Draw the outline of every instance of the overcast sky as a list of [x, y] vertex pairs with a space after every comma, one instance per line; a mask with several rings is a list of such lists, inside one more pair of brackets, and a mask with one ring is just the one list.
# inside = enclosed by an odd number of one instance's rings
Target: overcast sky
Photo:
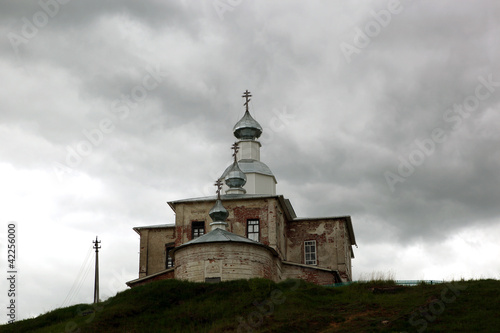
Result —
[[[299, 217], [351, 215], [358, 245], [353, 262], [354, 279], [368, 277], [374, 272], [390, 273], [397, 279], [500, 278], [500, 222], [500, 114], [500, 5], [495, 1], [290, 1], [277, 3], [266, 1], [57, 0], [26, 1], [4, 0], [0, 5], [0, 245], [2, 269], [7, 276], [6, 232], [9, 221], [18, 222], [18, 314], [24, 319], [64, 305], [93, 301], [93, 253], [89, 252], [96, 235], [102, 240], [100, 256], [101, 299], [126, 288], [125, 282], [138, 277], [139, 236], [131, 229], [136, 226], [175, 222], [167, 201], [215, 194], [212, 184], [231, 161], [232, 127], [244, 113], [242, 91], [252, 91], [251, 112], [263, 127], [261, 158], [277, 176], [277, 192], [290, 199]], [[0, 284], [1, 304], [7, 304], [7, 286], [5, 277]], [[1, 313], [0, 323], [8, 319]]]

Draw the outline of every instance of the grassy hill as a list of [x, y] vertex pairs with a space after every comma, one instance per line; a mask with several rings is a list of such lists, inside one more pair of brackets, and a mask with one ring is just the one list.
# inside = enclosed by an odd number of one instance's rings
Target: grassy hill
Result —
[[160, 281], [122, 292], [98, 305], [82, 304], [55, 310], [33, 319], [24, 320], [13, 324], [0, 326], [0, 332], [207, 332], [425, 332], [498, 332], [500, 328], [500, 280], [459, 281], [447, 284], [421, 285], [410, 287], [395, 286], [393, 282], [377, 282], [357, 283], [341, 287], [323, 287], [295, 280], [286, 281], [278, 284], [262, 279], [253, 279], [212, 284], [183, 282], [174, 280]]

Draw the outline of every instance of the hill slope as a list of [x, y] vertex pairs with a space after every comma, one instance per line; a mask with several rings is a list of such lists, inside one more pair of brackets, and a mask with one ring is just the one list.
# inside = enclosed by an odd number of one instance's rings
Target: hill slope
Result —
[[463, 281], [446, 284], [422, 285], [411, 287], [399, 287], [390, 282], [355, 283], [349, 286], [332, 288], [318, 286], [295, 280], [286, 281], [278, 284], [262, 279], [225, 282], [216, 284], [192, 283], [172, 280], [160, 281], [125, 291], [96, 306], [83, 304], [55, 310], [35, 318], [0, 327], [1, 332], [203, 332], [424, 332], [498, 332], [500, 325], [500, 281], [493, 280]]

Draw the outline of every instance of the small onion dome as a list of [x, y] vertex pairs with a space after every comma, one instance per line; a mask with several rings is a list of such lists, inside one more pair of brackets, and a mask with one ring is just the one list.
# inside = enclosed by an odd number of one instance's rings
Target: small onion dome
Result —
[[253, 140], [259, 138], [263, 130], [261, 126], [250, 114], [248, 110], [247, 110], [241, 120], [237, 122], [233, 129], [234, 136], [239, 139]]
[[245, 173], [243, 173], [239, 167], [237, 162], [235, 161], [228, 172], [227, 173], [225, 177], [225, 181], [226, 185], [230, 188], [242, 188], [245, 184], [247, 179]]
[[216, 203], [210, 211], [209, 214], [213, 221], [216, 222], [224, 222], [227, 218], [229, 214], [228, 212], [222, 204], [221, 200], [217, 199]]

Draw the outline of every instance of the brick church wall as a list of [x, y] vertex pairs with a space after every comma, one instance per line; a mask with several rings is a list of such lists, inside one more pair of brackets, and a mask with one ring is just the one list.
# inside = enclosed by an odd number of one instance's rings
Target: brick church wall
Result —
[[273, 253], [268, 249], [262, 246], [243, 243], [231, 242], [222, 242], [220, 243], [211, 243], [191, 245], [180, 249], [175, 252], [175, 278], [197, 282], [204, 282], [206, 278], [220, 278], [222, 281], [240, 279], [247, 279], [261, 277], [277, 281], [278, 279], [276, 267], [273, 258]]

